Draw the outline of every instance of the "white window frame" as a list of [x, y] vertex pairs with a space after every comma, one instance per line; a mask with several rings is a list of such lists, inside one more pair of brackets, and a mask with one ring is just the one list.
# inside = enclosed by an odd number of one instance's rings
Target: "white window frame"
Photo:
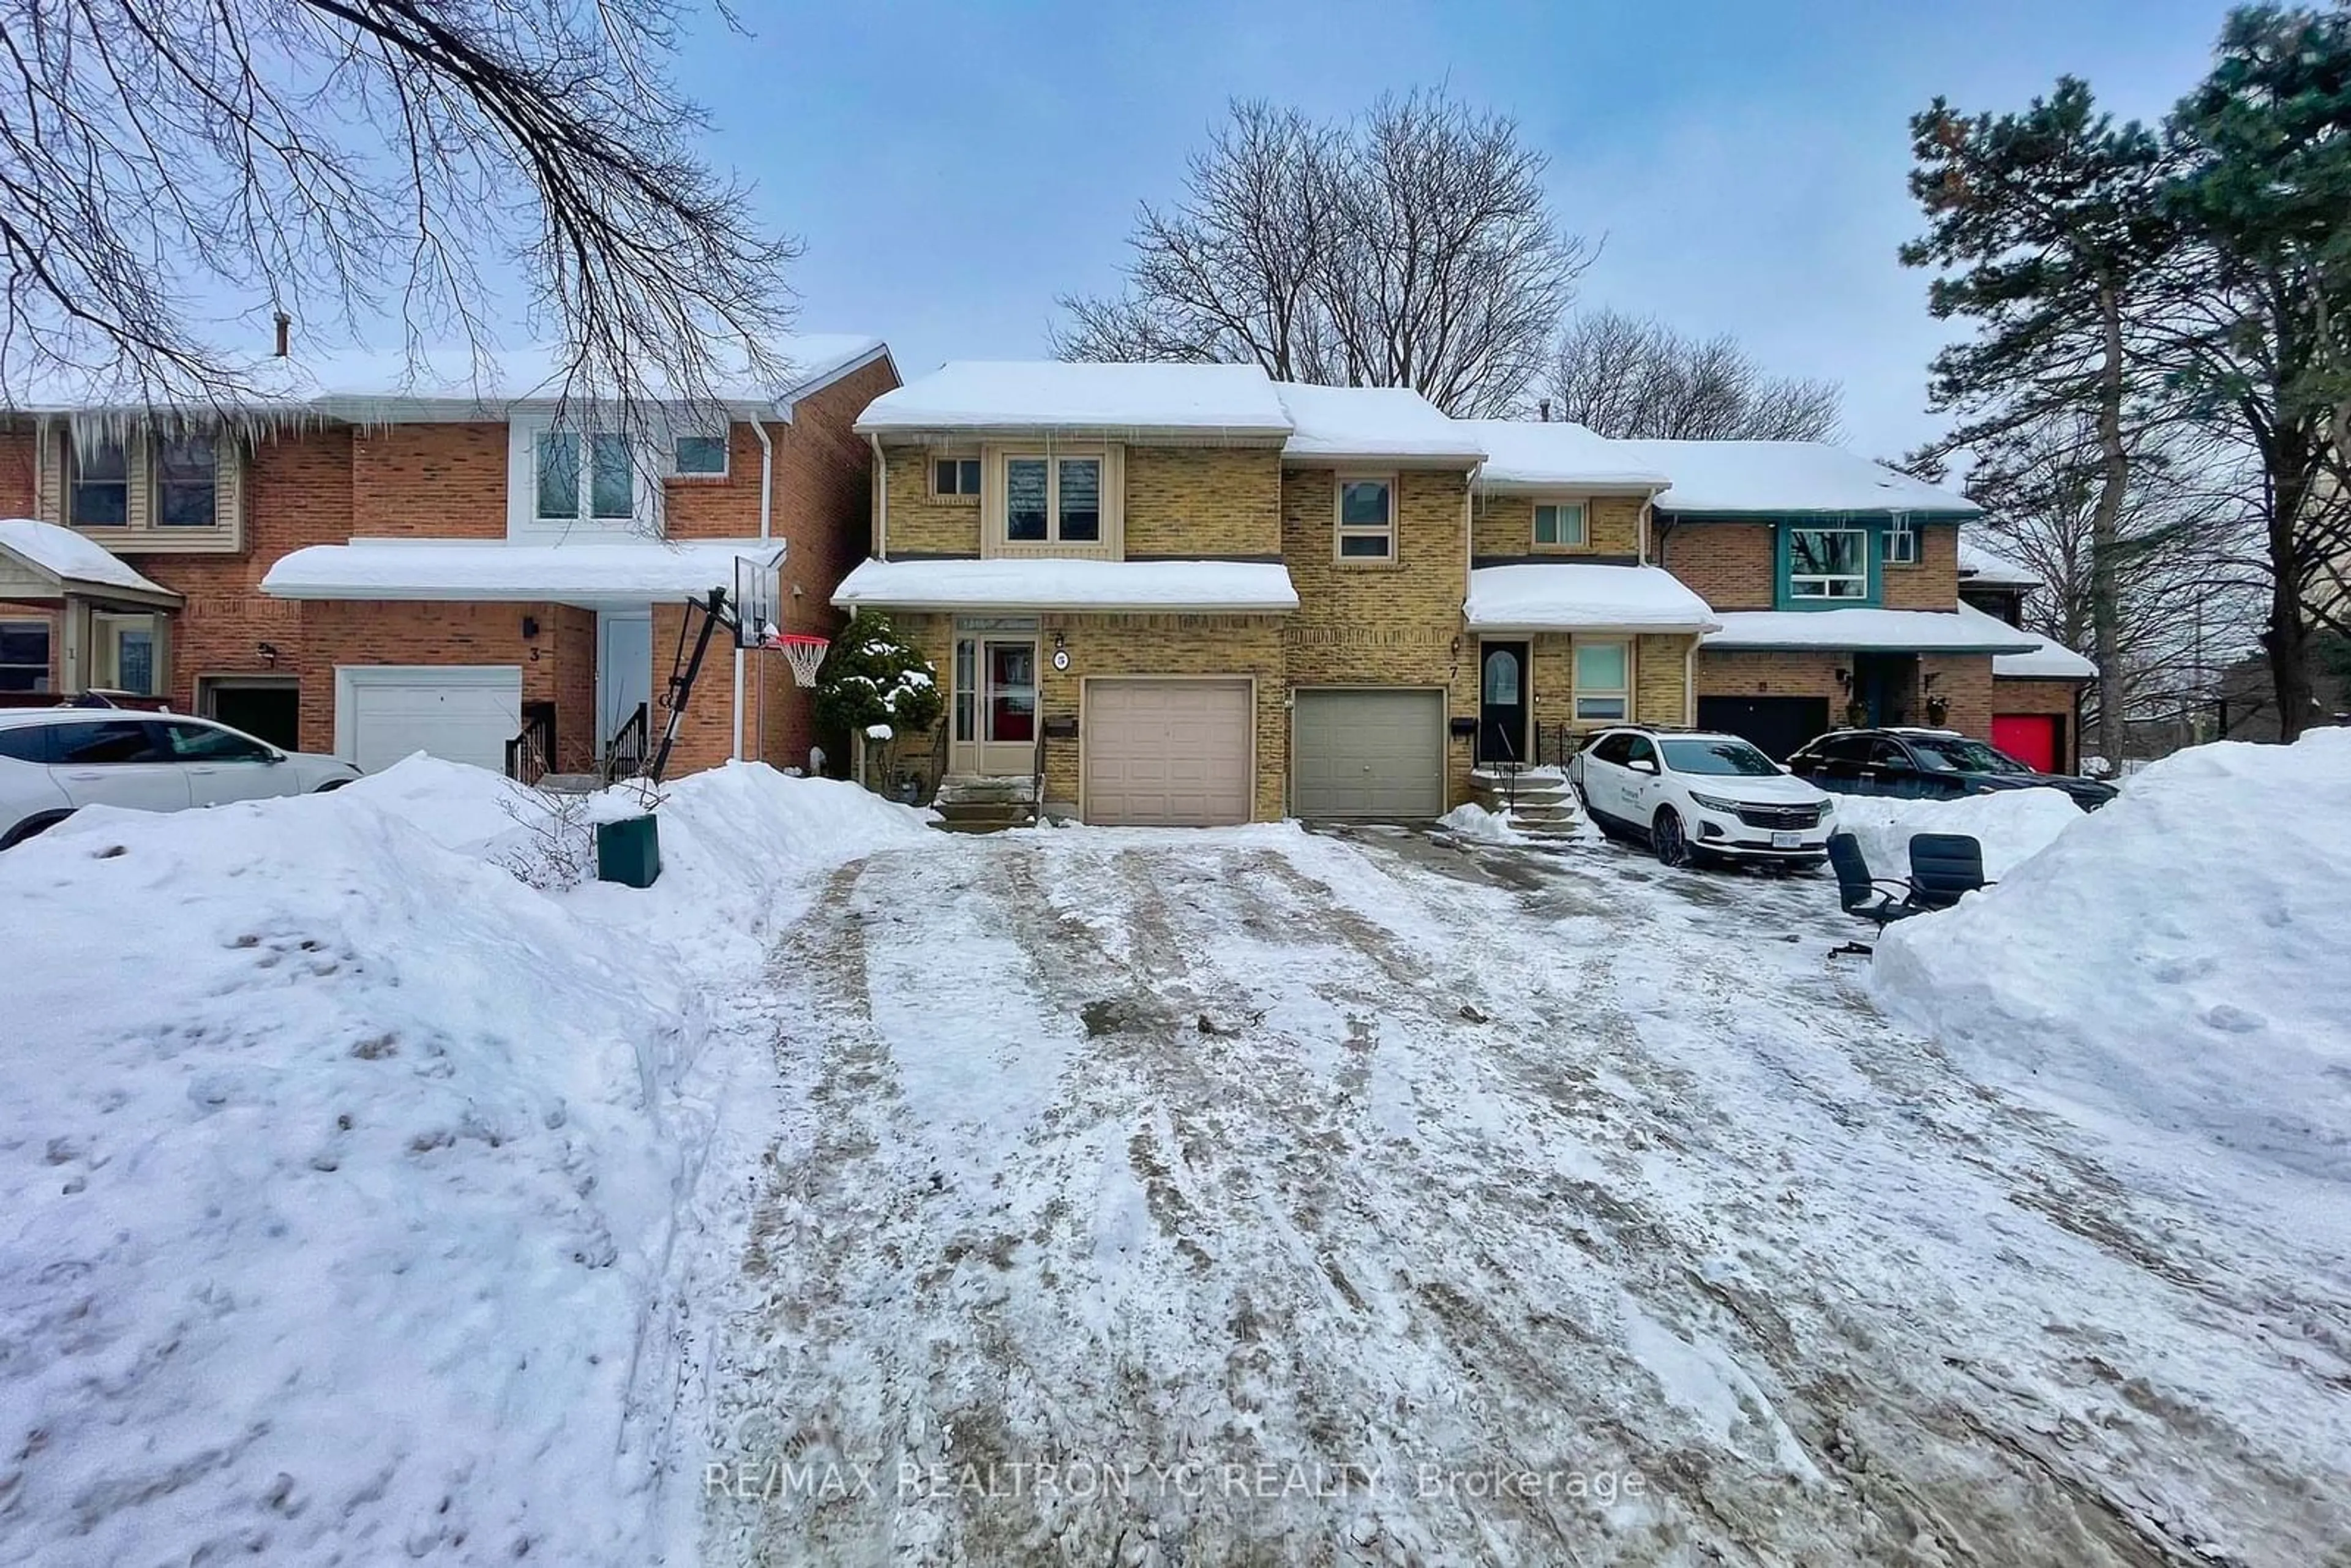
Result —
[[[1634, 683], [1634, 644], [1631, 637], [1584, 637], [1580, 635], [1572, 640], [1570, 674], [1573, 694], [1573, 715], [1576, 723], [1608, 724], [1631, 722], [1632, 715], [1632, 693]], [[1624, 674], [1622, 686], [1586, 686], [1582, 672], [1583, 655], [1586, 649], [1611, 645], [1619, 650]], [[1586, 702], [1603, 705], [1614, 704], [1615, 712], [1587, 712]]]
[[[69, 434], [64, 438], [61, 463], [60, 504], [66, 524], [71, 528], [110, 535], [128, 531], [139, 514], [140, 458], [144, 444], [126, 434], [98, 444], [121, 452], [123, 475], [120, 481], [103, 480], [93, 482], [110, 486], [119, 483], [123, 494], [123, 516], [119, 522], [88, 521], [76, 515], [76, 493], [82, 486], [83, 452]], [[151, 497], [150, 511], [156, 509]]]
[[0, 617], [0, 632], [20, 632], [37, 627], [44, 638], [44, 660], [37, 665], [18, 662], [0, 665], [0, 669], [11, 671], [35, 671], [35, 684], [29, 687], [0, 687], [0, 690], [22, 690], [36, 694], [48, 694], [52, 689], [52, 672], [57, 661], [57, 626], [47, 617]]
[[[509, 424], [509, 479], [507, 531], [509, 538], [552, 542], [587, 538], [659, 534], [659, 485], [650, 481], [646, 452], [632, 445], [630, 452], [630, 509], [625, 517], [593, 516], [593, 438], [618, 433], [542, 417], [516, 419]], [[571, 434], [581, 440], [577, 516], [542, 517], [538, 512], [538, 465], [540, 438], [553, 434]]]
[[[1583, 551], [1591, 549], [1591, 520], [1589, 501], [1580, 497], [1540, 497], [1534, 502], [1531, 520], [1531, 548], [1539, 551]], [[1541, 512], [1546, 508], [1553, 509], [1556, 517], [1557, 511], [1573, 507], [1577, 517], [1576, 538], [1573, 540], [1543, 540], [1541, 536]]]
[[[1107, 454], [1100, 451], [1059, 452], [1008, 448], [1002, 455], [1000, 468], [1005, 499], [997, 524], [1002, 541], [1014, 548], [1040, 549], [1067, 546], [1098, 551], [1110, 543], [1111, 517], [1107, 492], [1113, 480]], [[1016, 462], [1040, 462], [1046, 469], [1045, 515], [1047, 530], [1041, 538], [1013, 538], [1009, 533], [1009, 468]], [[1091, 463], [1096, 467], [1096, 528], [1093, 538], [1064, 539], [1061, 531], [1061, 485], [1062, 465], [1069, 463]]]
[[[731, 428], [726, 430], [686, 430], [674, 433], [671, 437], [669, 476], [688, 481], [722, 480], [728, 477], [731, 472]], [[689, 440], [717, 442], [720, 461], [717, 469], [691, 469], [684, 467], [677, 459], [680, 444]]]
[[1887, 566], [1917, 566], [1924, 557], [1917, 522], [1906, 517], [1896, 517], [1890, 523], [1886, 532], [1883, 560]]
[[[1340, 472], [1334, 476], [1332, 509], [1333, 560], [1342, 565], [1374, 566], [1392, 564], [1398, 559], [1396, 521], [1398, 507], [1398, 484], [1395, 473], [1360, 472]], [[1349, 524], [1344, 519], [1345, 493], [1350, 485], [1378, 484], [1384, 486], [1386, 497], [1386, 518], [1380, 525]], [[1384, 547], [1380, 554], [1349, 554], [1344, 546], [1350, 538], [1379, 538]]]
[[[1790, 600], [1830, 603], [1865, 603], [1871, 596], [1869, 529], [1861, 527], [1792, 525], [1785, 548], [1788, 565], [1787, 593]], [[1862, 568], [1858, 574], [1847, 572], [1798, 573], [1793, 538], [1803, 532], [1852, 535], [1859, 543]], [[1801, 585], [1811, 584], [1823, 590], [1840, 581], [1858, 583], [1858, 593], [1838, 594], [1827, 591], [1802, 592]]]

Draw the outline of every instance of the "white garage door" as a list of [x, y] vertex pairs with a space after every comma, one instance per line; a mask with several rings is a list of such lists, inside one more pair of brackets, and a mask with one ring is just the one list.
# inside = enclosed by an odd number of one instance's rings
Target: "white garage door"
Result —
[[1444, 693], [1422, 688], [1301, 689], [1294, 700], [1292, 810], [1301, 818], [1351, 818], [1395, 821], [1434, 819], [1444, 811]]
[[336, 751], [366, 771], [376, 772], [419, 750], [441, 758], [503, 770], [506, 745], [521, 728], [521, 671], [519, 666], [338, 666], [337, 673]]
[[1088, 822], [1116, 825], [1215, 825], [1250, 821], [1252, 703], [1247, 681], [1096, 681], [1087, 682], [1080, 732], [1084, 776], [1083, 812]]

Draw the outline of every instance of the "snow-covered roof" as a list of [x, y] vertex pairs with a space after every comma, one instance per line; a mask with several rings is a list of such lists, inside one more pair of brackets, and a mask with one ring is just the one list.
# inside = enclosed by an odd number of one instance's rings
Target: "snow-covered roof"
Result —
[[856, 423], [859, 433], [883, 434], [949, 430], [1064, 432], [1150, 431], [1287, 437], [1294, 426], [1272, 382], [1254, 365], [954, 361], [874, 400]]
[[275, 562], [261, 583], [265, 594], [288, 600], [600, 601], [682, 598], [735, 586], [737, 560], [779, 561], [784, 542], [757, 539], [518, 544], [492, 540], [360, 539], [340, 545], [317, 545], [296, 550]]
[[[2097, 668], [2094, 662], [2053, 639], [2043, 638], [2036, 651], [1997, 654], [1993, 661], [1994, 676], [2022, 679], [2061, 679], [2085, 680], [2096, 678]], [[1993, 632], [2012, 632], [2016, 630], [1997, 618], [1963, 602], [1959, 607], [1960, 616]]]
[[85, 590], [118, 589], [178, 601], [178, 594], [149, 580], [107, 549], [69, 528], [29, 518], [0, 518], [0, 549], [46, 577], [55, 579], [60, 587]]
[[1690, 632], [1708, 631], [1720, 624], [1703, 599], [1662, 568], [1583, 562], [1518, 564], [1476, 569], [1470, 574], [1465, 617], [1469, 629], [1483, 632], [1597, 631]]
[[1794, 441], [1636, 441], [1613, 442], [1629, 463], [1669, 476], [1672, 484], [1654, 500], [1657, 510], [1669, 513], [1776, 516], [1797, 514], [1909, 514], [1965, 518], [1979, 515], [1979, 507], [1964, 497], [1831, 444]]
[[1451, 420], [1416, 391], [1402, 388], [1332, 387], [1280, 382], [1276, 389], [1295, 429], [1282, 450], [1287, 458], [1405, 458], [1468, 465], [1480, 461], [1485, 455], [1475, 430], [1465, 422]]
[[[594, 398], [600, 390], [590, 384], [566, 385], [571, 354], [558, 344], [475, 350], [465, 346], [427, 346], [414, 352], [357, 348], [265, 359], [239, 367], [258, 394], [252, 407], [261, 412], [370, 423], [433, 417], [504, 417], [510, 408]], [[720, 352], [705, 394], [747, 413], [781, 409], [846, 372], [888, 354], [883, 339], [867, 334], [800, 334], [777, 336], [764, 342], [764, 354], [779, 368], [771, 371], [756, 367], [748, 351]], [[18, 397], [0, 397], [7, 412], [60, 413], [179, 407], [168, 393], [60, 371], [43, 377]], [[688, 401], [678, 389], [655, 380], [643, 389], [657, 401]]]
[[1958, 571], [1962, 582], [1979, 587], [2027, 589], [2042, 586], [2044, 580], [2036, 572], [1985, 546], [1980, 531], [1972, 528], [1962, 529], [1958, 545]]
[[1211, 612], [1234, 614], [1295, 611], [1300, 601], [1285, 568], [1278, 563], [1207, 560], [1120, 561], [1020, 558], [1011, 559], [864, 561], [842, 581], [832, 601], [838, 607], [936, 610]]
[[2042, 639], [1980, 613], [1972, 617], [1950, 612], [1848, 608], [1833, 610], [1782, 612], [1717, 612], [1721, 629], [1704, 637], [1705, 646], [1730, 649], [1785, 649], [1944, 653], [2029, 653], [2040, 647]]
[[1489, 455], [1479, 476], [1482, 486], [1503, 489], [1560, 488], [1648, 492], [1662, 489], [1670, 482], [1669, 476], [1625, 451], [1623, 444], [1602, 437], [1583, 425], [1562, 422], [1483, 420], [1457, 422], [1471, 431]]

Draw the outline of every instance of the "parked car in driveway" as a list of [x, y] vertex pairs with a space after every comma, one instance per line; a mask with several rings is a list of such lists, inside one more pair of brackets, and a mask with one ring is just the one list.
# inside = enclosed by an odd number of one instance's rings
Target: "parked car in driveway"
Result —
[[1788, 766], [1792, 773], [1833, 792], [1941, 800], [2025, 788], [2053, 788], [2066, 793], [2084, 810], [2093, 810], [2116, 797], [2116, 789], [2099, 780], [2040, 772], [1982, 741], [1949, 730], [1895, 727], [1835, 731], [1814, 738], [1791, 755]]
[[1610, 835], [1645, 841], [1667, 866], [1715, 861], [1816, 867], [1824, 862], [1834, 802], [1819, 789], [1789, 775], [1749, 741], [1729, 734], [1621, 727], [1598, 732], [1568, 763], [1569, 776], [1593, 821]]
[[334, 789], [361, 776], [358, 768], [334, 757], [286, 752], [225, 725], [194, 716], [106, 708], [64, 707], [0, 711], [0, 851], [51, 827], [85, 805], [105, 804], [154, 811]]

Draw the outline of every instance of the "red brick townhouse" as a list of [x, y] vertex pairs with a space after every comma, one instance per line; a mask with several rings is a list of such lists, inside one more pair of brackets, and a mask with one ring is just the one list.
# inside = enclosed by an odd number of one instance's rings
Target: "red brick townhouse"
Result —
[[[235, 414], [47, 403], [0, 408], [0, 701], [103, 688], [152, 696], [299, 749], [335, 752], [373, 770], [416, 750], [497, 768], [528, 721], [558, 771], [589, 770], [643, 710], [656, 735], [690, 598], [734, 584], [737, 561], [776, 562], [783, 628], [824, 632], [837, 623], [832, 591], [864, 551], [871, 448], [852, 428], [859, 411], [898, 382], [886, 346], [872, 337], [806, 336], [778, 344], [786, 382], [728, 387], [718, 407], [632, 417], [624, 435], [576, 399], [566, 410], [537, 355], [519, 355], [494, 376], [415, 381], [401, 368], [290, 367], [294, 396]], [[808, 699], [773, 655], [738, 655], [723, 642], [704, 668], [681, 727], [672, 774], [740, 757], [799, 765], [816, 738]]]

